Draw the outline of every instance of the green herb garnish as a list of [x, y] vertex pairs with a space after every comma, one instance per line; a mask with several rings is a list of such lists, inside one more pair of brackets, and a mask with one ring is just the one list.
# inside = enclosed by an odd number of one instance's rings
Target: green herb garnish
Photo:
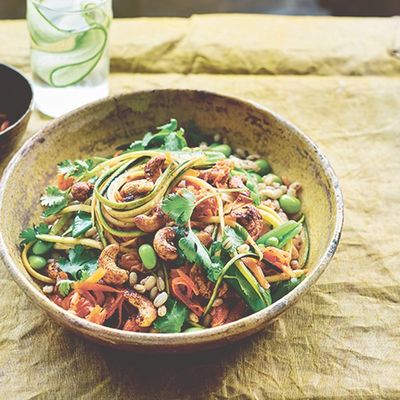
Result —
[[78, 179], [82, 177], [91, 170], [97, 165], [106, 159], [100, 158], [95, 159], [79, 160], [64, 160], [58, 164], [58, 172], [67, 176], [70, 176]]
[[51, 186], [46, 187], [46, 193], [42, 195], [40, 199], [41, 205], [48, 208], [43, 212], [43, 217], [48, 217], [54, 215], [58, 213], [68, 205], [69, 197], [68, 192], [59, 190], [57, 187]]
[[180, 194], [174, 193], [167, 196], [163, 201], [161, 207], [164, 213], [165, 213], [173, 220], [179, 225], [185, 225], [189, 220], [193, 212], [195, 205], [195, 195], [191, 192], [186, 189], [183, 189]]
[[41, 234], [47, 234], [50, 232], [50, 228], [47, 224], [41, 223], [37, 226], [33, 225], [33, 227], [25, 230], [21, 232], [19, 236], [22, 240], [21, 244], [27, 244], [32, 243], [36, 241], [36, 235]]
[[71, 275], [75, 280], [79, 280], [85, 277], [87, 277], [93, 274], [97, 268], [97, 263], [99, 255], [99, 252], [94, 250], [86, 250], [83, 246], [79, 245], [74, 248], [68, 251], [68, 259], [62, 258], [58, 261], [60, 268], [65, 272]]
[[155, 134], [149, 132], [145, 134], [142, 140], [136, 140], [125, 150], [126, 152], [139, 151], [150, 149], [160, 149], [170, 151], [177, 151], [181, 150], [185, 147], [187, 147], [187, 143], [184, 137], [184, 131], [182, 128], [178, 129], [178, 123], [176, 119], [171, 119], [170, 122], [157, 128], [159, 132]]
[[180, 302], [176, 300], [168, 299], [166, 303], [167, 311], [166, 315], [162, 317], [157, 318], [153, 325], [156, 330], [162, 333], [176, 333], [181, 332], [183, 324], [188, 317], [189, 312], [186, 306]]
[[207, 250], [192, 230], [189, 230], [189, 232], [179, 240], [178, 244], [179, 248], [182, 252], [187, 260], [193, 263], [203, 266], [207, 275], [208, 279], [213, 282], [217, 280], [220, 273], [222, 269], [222, 265], [220, 263], [212, 261], [210, 255]]

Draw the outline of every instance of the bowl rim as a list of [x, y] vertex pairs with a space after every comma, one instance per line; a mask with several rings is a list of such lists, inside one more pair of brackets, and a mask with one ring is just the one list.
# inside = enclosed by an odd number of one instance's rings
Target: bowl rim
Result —
[[24, 144], [13, 157], [7, 166], [0, 181], [0, 206], [4, 200], [5, 186], [13, 171], [17, 166], [20, 160], [29, 150], [32, 144], [40, 140], [55, 126], [87, 109], [94, 109], [101, 103], [113, 101], [118, 104], [119, 99], [143, 94], [177, 92], [183, 93], [187, 92], [210, 96], [231, 101], [239, 105], [249, 106], [269, 115], [288, 128], [296, 135], [306, 142], [318, 158], [333, 189], [336, 206], [335, 224], [330, 242], [310, 273], [297, 287], [281, 299], [264, 309], [233, 322], [217, 327], [195, 332], [177, 333], [148, 333], [124, 331], [95, 324], [69, 313], [49, 300], [41, 291], [34, 287], [28, 276], [15, 265], [8, 251], [3, 234], [0, 229], [0, 255], [11, 275], [18, 285], [33, 302], [45, 311], [55, 317], [59, 323], [71, 329], [87, 335], [93, 339], [112, 344], [149, 348], [178, 347], [182, 346], [203, 344], [234, 337], [240, 334], [246, 335], [246, 331], [261, 330], [270, 321], [276, 318], [298, 300], [318, 279], [325, 270], [337, 249], [343, 227], [344, 215], [344, 202], [338, 179], [329, 161], [314, 142], [298, 128], [278, 114], [268, 108], [254, 101], [210, 91], [190, 89], [175, 89], [169, 88], [126, 92], [99, 100], [78, 108], [47, 124], [29, 139]]
[[26, 117], [28, 115], [32, 112], [34, 105], [34, 93], [32, 84], [30, 80], [26, 77], [16, 68], [10, 65], [2, 63], [0, 63], [0, 66], [2, 66], [8, 69], [13, 72], [26, 82], [30, 90], [30, 102], [28, 107], [21, 117], [15, 122], [7, 128], [4, 130], [0, 132], [0, 140], [3, 135], [5, 135], [12, 130], [22, 122]]

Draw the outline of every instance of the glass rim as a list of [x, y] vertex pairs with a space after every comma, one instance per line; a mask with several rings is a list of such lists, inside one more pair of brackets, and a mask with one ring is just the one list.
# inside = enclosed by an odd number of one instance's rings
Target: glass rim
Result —
[[[41, 0], [30, 0], [34, 5], [42, 9], [44, 9], [48, 11], [56, 12], [66, 14], [82, 13], [85, 9], [78, 9], [62, 10], [51, 7], [48, 6], [42, 3]], [[112, 2], [112, 0], [100, 0], [97, 4], [89, 1], [88, 0], [88, 4], [93, 4], [93, 5], [92, 9], [96, 9], [101, 7], [107, 3], [108, 2]]]

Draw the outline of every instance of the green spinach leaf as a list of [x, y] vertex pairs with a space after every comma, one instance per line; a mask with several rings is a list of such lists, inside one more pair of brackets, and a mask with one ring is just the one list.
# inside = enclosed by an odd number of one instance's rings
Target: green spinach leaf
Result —
[[80, 211], [81, 212], [78, 212], [74, 219], [72, 226], [72, 237], [76, 238], [82, 235], [89, 230], [92, 226], [92, 224], [91, 215], [88, 213]]

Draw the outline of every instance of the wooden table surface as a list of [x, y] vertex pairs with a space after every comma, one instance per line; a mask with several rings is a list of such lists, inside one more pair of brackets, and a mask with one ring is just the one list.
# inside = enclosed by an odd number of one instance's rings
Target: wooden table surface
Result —
[[[310, 293], [275, 323], [260, 334], [244, 342], [221, 350], [189, 356], [152, 357], [111, 351], [86, 342], [55, 325], [25, 297], [13, 282], [0, 260], [0, 398], [23, 399], [111, 399], [115, 398], [190, 399], [351, 399], [400, 398], [400, 290], [399, 233], [400, 197], [400, 60], [393, 55], [394, 50], [400, 49], [400, 29], [397, 19], [364, 19], [320, 17], [276, 17], [256, 15], [206, 15], [189, 18], [114, 20], [111, 42], [111, 68], [110, 83], [112, 93], [150, 88], [203, 88], [255, 100], [288, 118], [315, 140], [331, 161], [340, 179], [345, 199], [345, 227], [340, 247], [330, 267]], [[0, 61], [14, 65], [29, 75], [29, 42], [24, 21], [0, 21]], [[49, 121], [34, 113], [24, 140]], [[10, 157], [1, 154], [0, 174]]]

